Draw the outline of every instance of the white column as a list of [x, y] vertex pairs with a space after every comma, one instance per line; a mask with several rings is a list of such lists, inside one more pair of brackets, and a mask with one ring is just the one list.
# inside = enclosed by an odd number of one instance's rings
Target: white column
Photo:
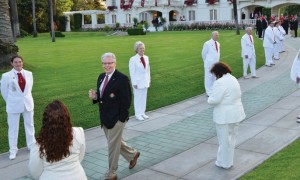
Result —
[[92, 22], [92, 28], [95, 28], [98, 23], [97, 22], [97, 14], [91, 14]]
[[241, 13], [241, 9], [237, 9], [238, 22], [241, 23], [241, 18], [242, 14]]
[[84, 14], [82, 14], [82, 28], [84, 25]]
[[65, 18], [66, 16], [66, 27], [65, 31], [68, 32], [72, 31], [71, 30], [70, 25], [70, 15], [66, 15]]

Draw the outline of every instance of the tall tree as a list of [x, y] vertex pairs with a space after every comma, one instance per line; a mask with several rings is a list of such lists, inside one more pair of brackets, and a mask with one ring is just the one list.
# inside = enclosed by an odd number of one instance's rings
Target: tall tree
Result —
[[17, 37], [20, 36], [20, 31], [19, 24], [18, 13], [16, 0], [9, 0], [10, 14], [12, 26], [13, 36], [14, 37], [14, 41], [16, 41]]
[[35, 5], [35, 0], [32, 0], [32, 18], [33, 32], [33, 37], [37, 37], [37, 33], [36, 20], [36, 15], [34, 14], [36, 14], [35, 10], [36, 12]]
[[52, 0], [48, 0], [49, 11], [50, 21], [50, 30], [52, 41], [53, 42], [55, 42], [55, 34], [54, 25], [53, 10], [53, 3], [52, 5], [53, 1]]
[[236, 1], [238, 0], [233, 0], [233, 6], [234, 12], [234, 16], [236, 28], [236, 34], [239, 35], [240, 35], [239, 25], [238, 22], [237, 7], [237, 2]]
[[9, 8], [8, 1], [6, 0], [0, 0], [0, 69], [3, 69], [9, 66], [10, 66], [10, 58], [14, 55], [16, 55], [18, 51], [18, 47], [14, 44], [14, 42], [11, 24], [9, 13]]

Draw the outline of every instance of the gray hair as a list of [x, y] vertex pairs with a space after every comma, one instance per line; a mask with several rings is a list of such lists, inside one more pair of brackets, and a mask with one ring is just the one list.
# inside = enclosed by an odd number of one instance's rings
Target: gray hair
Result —
[[214, 34], [219, 34], [218, 31], [213, 31], [212, 33], [212, 37]]
[[251, 30], [252, 30], [252, 27], [246, 27], [245, 31], [246, 29], [246, 31]]
[[104, 53], [101, 57], [101, 59], [102, 63], [104, 59], [108, 57], [111, 57], [114, 61], [115, 63], [116, 61], [116, 57], [114, 53], [108, 52], [109, 53]]
[[137, 53], [138, 48], [143, 45], [145, 49], [145, 46], [143, 42], [139, 41], [137, 41], [134, 46], [135, 53], [136, 51]]

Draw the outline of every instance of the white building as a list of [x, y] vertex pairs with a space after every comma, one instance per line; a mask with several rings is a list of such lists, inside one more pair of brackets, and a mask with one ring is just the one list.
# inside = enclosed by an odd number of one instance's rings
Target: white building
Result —
[[[81, 13], [83, 16], [83, 28], [95, 28], [104, 27], [104, 25], [114, 26], [117, 22], [122, 26], [133, 26], [133, 18], [137, 18], [139, 22], [142, 21], [147, 21], [151, 27], [152, 25], [152, 20], [158, 17], [162, 17], [166, 19], [166, 25], [173, 23], [182, 23], [205, 22], [233, 22], [233, 7], [232, 0], [106, 0], [107, 11], [102, 11], [94, 10], [90, 11], [64, 12], [68, 19], [70, 14]], [[237, 2], [238, 17], [239, 23], [244, 23], [251, 24], [255, 22], [253, 15], [258, 14], [259, 16], [262, 7], [268, 7], [272, 9], [272, 14], [279, 15], [279, 9], [285, 6], [297, 4], [300, 4], [300, 0], [236, 0]], [[98, 14], [105, 16], [105, 24], [97, 24], [97, 18]], [[88, 15], [90, 15], [92, 20], [90, 24], [84, 24], [84, 17]], [[66, 31], [70, 31], [70, 25], [67, 24]], [[180, 20], [184, 15], [185, 21]]]

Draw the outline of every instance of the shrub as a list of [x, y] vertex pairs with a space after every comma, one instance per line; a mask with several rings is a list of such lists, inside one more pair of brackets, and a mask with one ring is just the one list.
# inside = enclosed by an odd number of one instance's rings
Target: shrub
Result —
[[107, 33], [112, 29], [107, 25], [106, 24], [103, 30]]
[[30, 34], [23, 29], [20, 29], [20, 37], [25, 37], [29, 35]]
[[[55, 37], [65, 37], [65, 36], [62, 32], [58, 31], [55, 31]], [[50, 35], [51, 37], [51, 33], [50, 31]]]
[[129, 29], [127, 31], [129, 36], [130, 35], [146, 35], [146, 32], [143, 31], [143, 29]]

